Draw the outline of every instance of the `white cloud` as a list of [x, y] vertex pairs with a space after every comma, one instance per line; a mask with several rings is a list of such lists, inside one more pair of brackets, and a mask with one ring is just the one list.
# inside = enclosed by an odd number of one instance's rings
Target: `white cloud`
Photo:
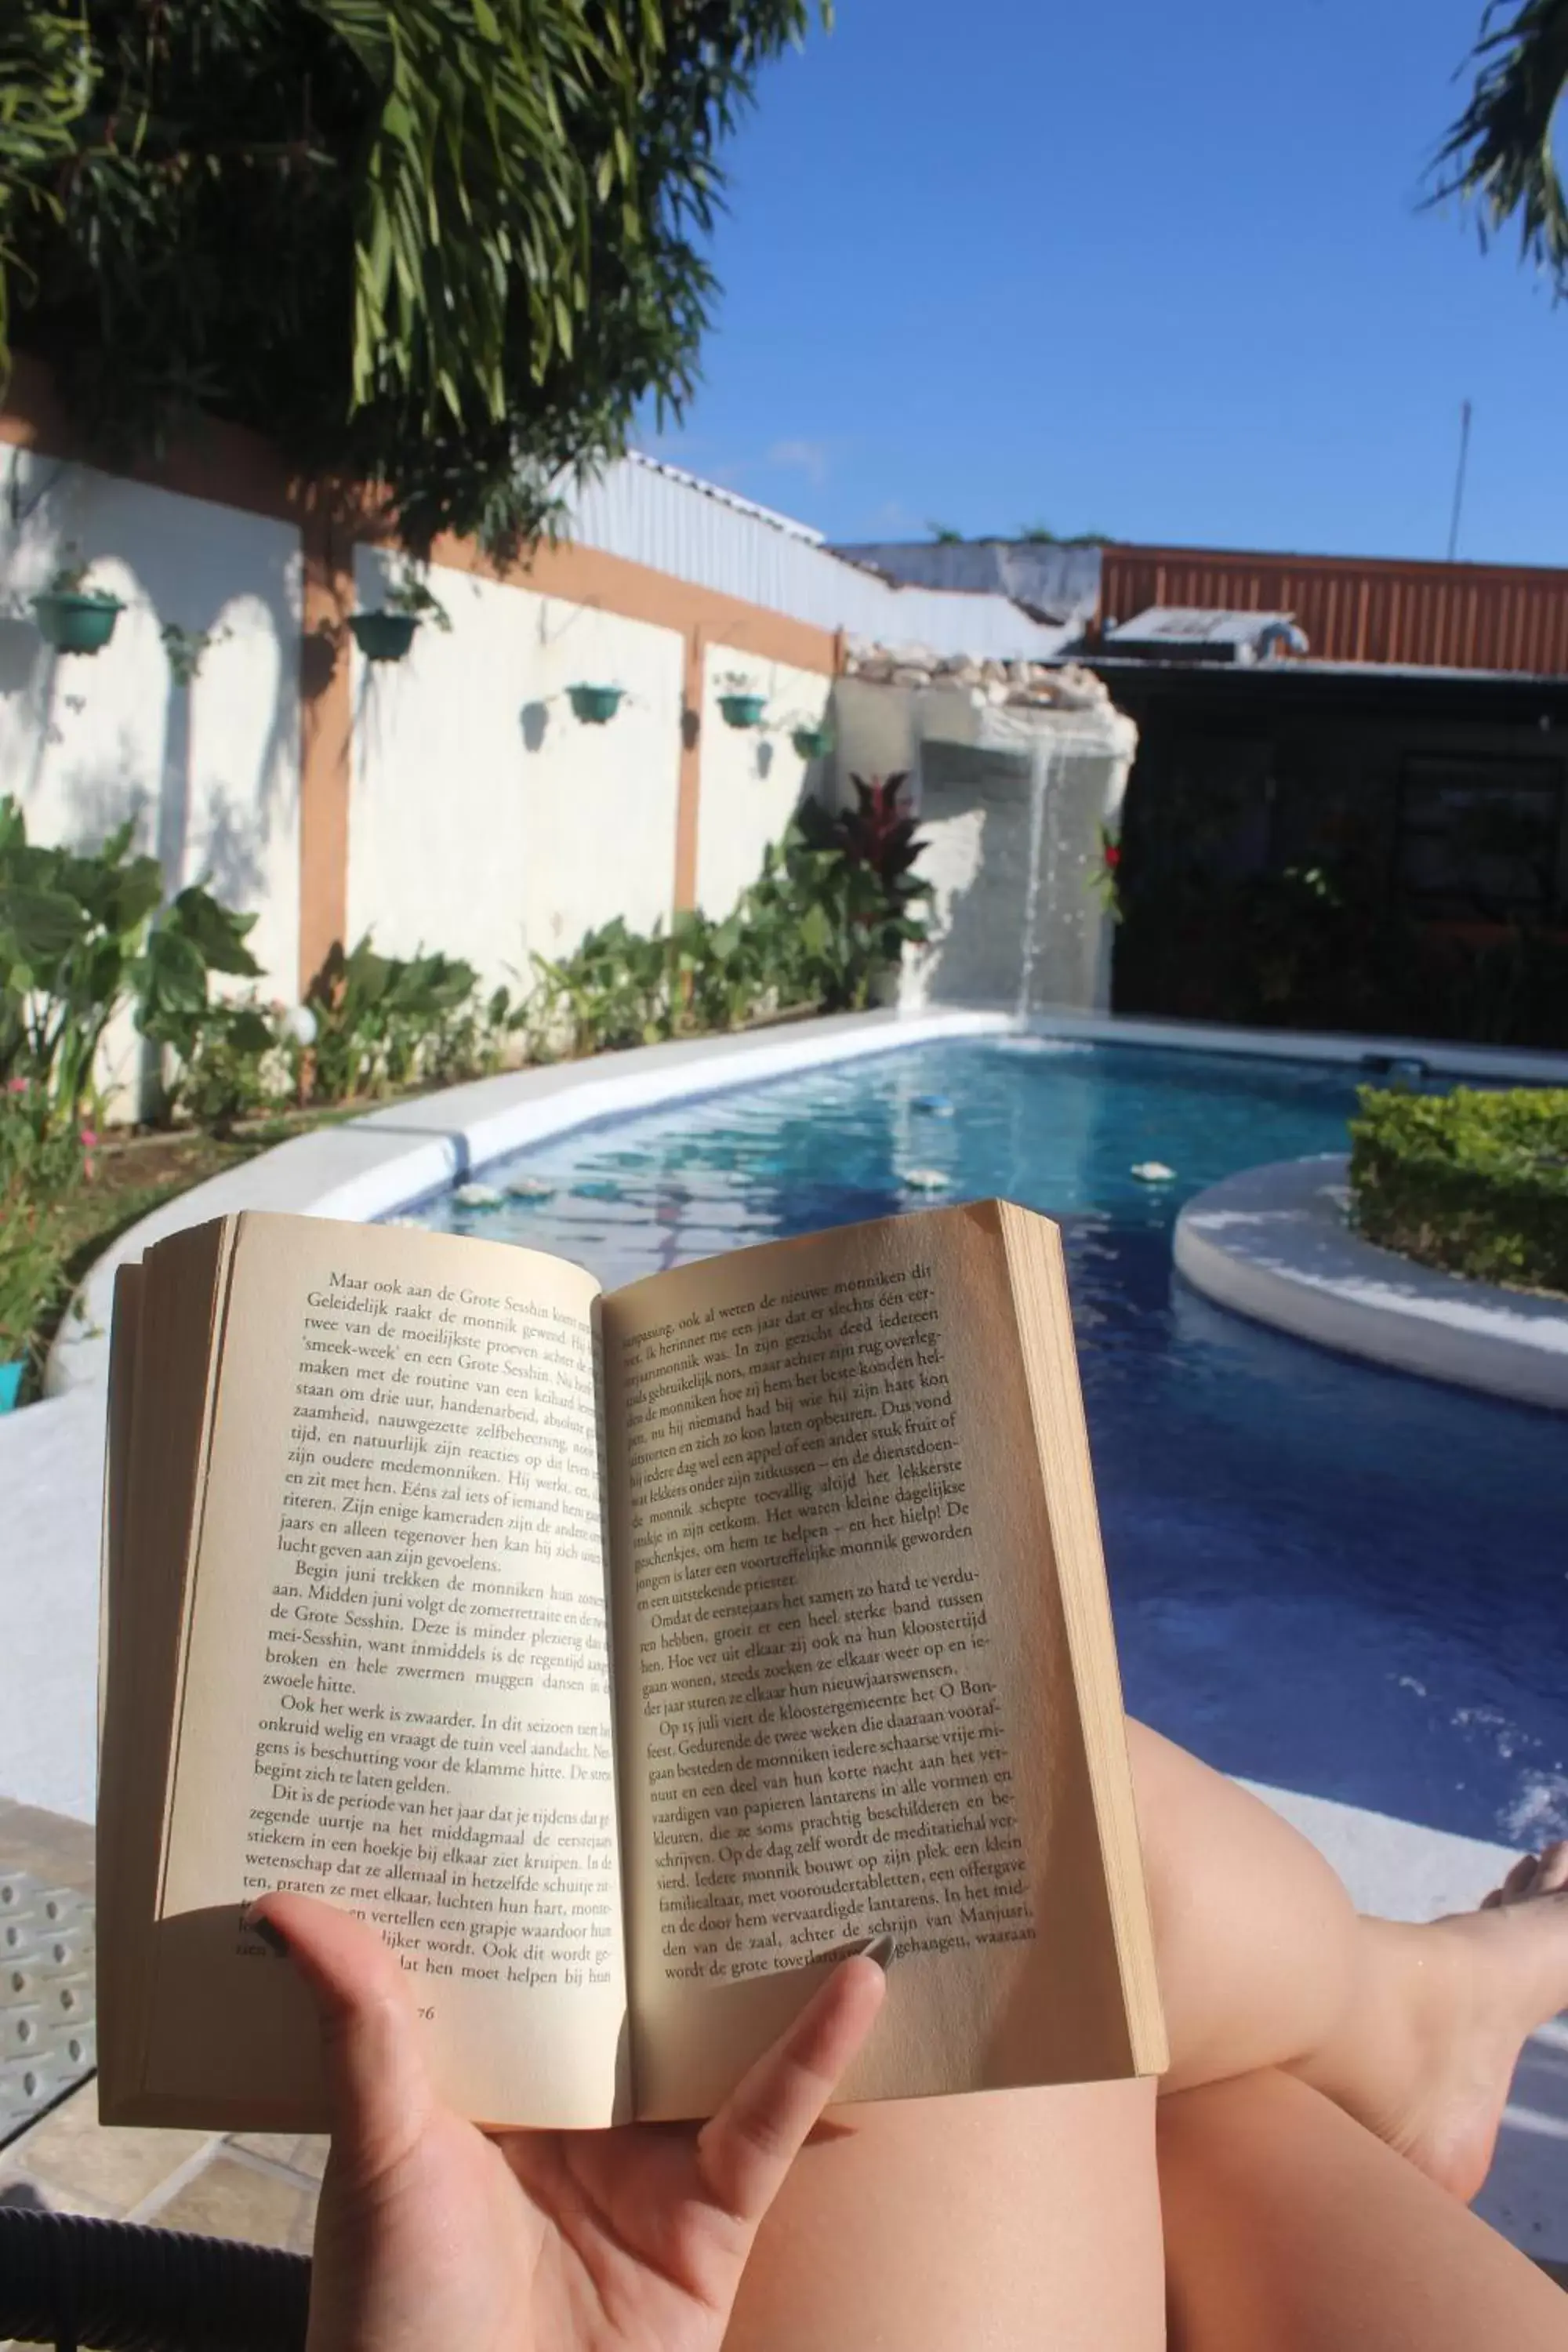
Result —
[[770, 467], [800, 471], [812, 484], [819, 486], [826, 479], [829, 465], [828, 450], [823, 443], [796, 438], [775, 442], [767, 451], [766, 463]]

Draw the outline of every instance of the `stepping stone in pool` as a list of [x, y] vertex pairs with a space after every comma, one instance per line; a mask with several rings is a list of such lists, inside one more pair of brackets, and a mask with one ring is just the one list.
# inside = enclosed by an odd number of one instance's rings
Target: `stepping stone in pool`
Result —
[[474, 1181], [457, 1186], [452, 1197], [457, 1203], [466, 1208], [486, 1210], [497, 1209], [503, 1203], [504, 1194], [493, 1185]]

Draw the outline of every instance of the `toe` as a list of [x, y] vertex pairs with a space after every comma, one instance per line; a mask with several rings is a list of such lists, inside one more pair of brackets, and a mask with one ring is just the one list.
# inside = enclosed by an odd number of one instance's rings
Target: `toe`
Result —
[[1531, 1890], [1531, 1894], [1543, 1894], [1557, 1891], [1568, 1885], [1568, 1840], [1555, 1842], [1547, 1847], [1541, 1856]]
[[1521, 1900], [1533, 1892], [1540, 1864], [1538, 1857], [1531, 1853], [1522, 1856], [1513, 1864], [1497, 1893], [1497, 1904], [1507, 1904]]

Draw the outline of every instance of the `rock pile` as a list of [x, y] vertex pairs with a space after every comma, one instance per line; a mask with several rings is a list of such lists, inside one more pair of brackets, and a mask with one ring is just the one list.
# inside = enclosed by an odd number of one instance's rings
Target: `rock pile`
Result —
[[917, 646], [888, 646], [853, 637], [847, 646], [846, 675], [870, 682], [910, 688], [933, 688], [960, 691], [993, 706], [1079, 710], [1110, 706], [1110, 696], [1104, 684], [1094, 673], [1072, 661], [1058, 665], [1024, 659], [983, 658], [966, 656], [940, 656], [930, 648]]

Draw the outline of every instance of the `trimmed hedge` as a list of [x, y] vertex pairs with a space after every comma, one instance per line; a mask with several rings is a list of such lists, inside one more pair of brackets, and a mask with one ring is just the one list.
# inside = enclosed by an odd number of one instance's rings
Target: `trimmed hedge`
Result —
[[1369, 1240], [1429, 1265], [1482, 1280], [1568, 1294], [1568, 1089], [1522, 1088], [1493, 1092], [1460, 1087], [1440, 1097], [1363, 1087], [1360, 1091], [1360, 1115], [1350, 1123], [1352, 1213], [1356, 1229]]

